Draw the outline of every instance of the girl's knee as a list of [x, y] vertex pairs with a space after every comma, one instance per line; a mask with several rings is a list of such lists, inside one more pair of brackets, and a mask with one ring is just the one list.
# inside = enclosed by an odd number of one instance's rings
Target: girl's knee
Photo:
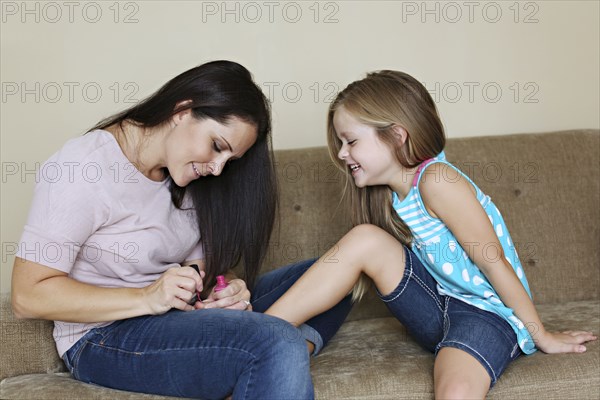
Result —
[[371, 253], [380, 249], [387, 248], [391, 245], [402, 246], [394, 237], [378, 226], [370, 224], [362, 224], [354, 227], [344, 236], [343, 240], [355, 247]]
[[462, 379], [459, 378], [455, 379], [451, 379], [438, 381], [435, 385], [435, 395], [436, 399], [484, 399], [488, 389], [483, 388], [480, 382], [474, 382], [467, 379]]
[[388, 234], [384, 230], [377, 226], [372, 224], [360, 224], [353, 227], [348, 233], [348, 235], [359, 235], [360, 237], [367, 238], [373, 235]]
[[346, 248], [360, 267], [362, 271], [374, 281], [378, 289], [384, 293], [391, 292], [400, 281], [404, 272], [404, 267], [406, 259], [404, 246], [394, 237], [384, 230], [374, 225], [368, 224], [362, 224], [354, 227], [342, 240], [340, 244]]
[[452, 347], [442, 347], [437, 355], [434, 367], [435, 392], [436, 398], [443, 399], [465, 398], [474, 399], [483, 399], [489, 391], [491, 380], [485, 368], [470, 354], [460, 349]]

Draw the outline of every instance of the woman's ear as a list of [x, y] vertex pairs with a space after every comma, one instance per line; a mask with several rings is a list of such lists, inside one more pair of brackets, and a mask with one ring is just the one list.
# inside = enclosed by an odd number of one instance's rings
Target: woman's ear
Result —
[[408, 138], [408, 134], [406, 130], [402, 127], [398, 125], [394, 125], [392, 128], [395, 136], [398, 141], [398, 143], [401, 147], [406, 142]]
[[182, 111], [177, 111], [171, 118], [174, 125], [176, 126], [183, 121], [183, 117], [184, 118], [190, 114], [191, 114], [191, 109], [185, 107], [191, 103], [192, 103], [192, 100], [185, 100], [177, 103], [174, 109], [175, 110], [180, 110]]

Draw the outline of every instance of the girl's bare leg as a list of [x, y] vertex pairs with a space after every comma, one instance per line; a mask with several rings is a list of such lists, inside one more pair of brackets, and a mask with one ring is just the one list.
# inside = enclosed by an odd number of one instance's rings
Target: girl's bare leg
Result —
[[283, 296], [264, 313], [281, 318], [297, 326], [334, 306], [349, 293], [360, 277], [361, 273], [368, 275], [374, 282], [380, 292], [385, 295], [393, 291], [397, 286], [402, 278], [404, 272], [405, 258], [404, 247], [393, 237], [383, 230], [373, 225], [360, 225], [355, 227], [313, 265], [304, 274]]
[[473, 356], [462, 350], [450, 347], [444, 347], [438, 352], [434, 366], [434, 373], [435, 399], [484, 399], [489, 391], [491, 380], [489, 375], [485, 368]]

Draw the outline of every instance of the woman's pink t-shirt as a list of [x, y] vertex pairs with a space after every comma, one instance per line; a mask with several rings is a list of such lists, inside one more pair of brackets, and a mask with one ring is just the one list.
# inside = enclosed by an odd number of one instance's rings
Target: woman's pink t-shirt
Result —
[[[112, 134], [102, 130], [97, 130], [71, 140], [40, 167], [38, 172], [30, 213], [20, 241], [17, 256], [61, 271], [78, 281], [98, 286], [114, 288], [121, 287], [142, 288], [154, 282], [169, 268], [188, 260], [204, 258], [194, 210], [188, 197], [181, 210], [172, 204], [168, 181], [158, 182], [149, 179], [137, 170], [125, 156]], [[54, 337], [60, 357], [91, 328], [107, 325], [111, 322], [90, 324], [55, 321]]]

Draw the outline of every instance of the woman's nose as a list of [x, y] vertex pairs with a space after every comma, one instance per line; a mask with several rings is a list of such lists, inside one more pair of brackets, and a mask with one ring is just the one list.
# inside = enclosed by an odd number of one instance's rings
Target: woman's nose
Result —
[[229, 157], [225, 156], [223, 156], [210, 163], [211, 173], [215, 176], [219, 176], [222, 172], [224, 168], [229, 160]]
[[214, 162], [210, 164], [210, 166], [211, 172], [213, 176], [218, 176], [221, 174], [223, 167], [223, 163], [219, 162]]

